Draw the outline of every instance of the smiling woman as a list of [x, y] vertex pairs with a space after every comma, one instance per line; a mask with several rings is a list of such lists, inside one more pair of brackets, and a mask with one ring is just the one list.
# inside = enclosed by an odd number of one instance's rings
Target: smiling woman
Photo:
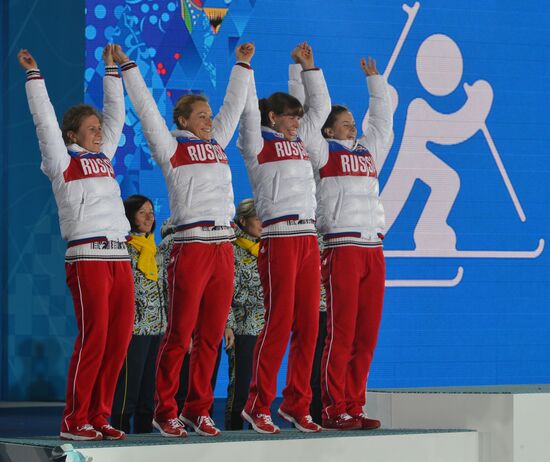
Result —
[[304, 143], [315, 133], [320, 131], [323, 123], [330, 112], [330, 99], [322, 71], [315, 67], [311, 46], [304, 42], [294, 48], [291, 56], [309, 84], [309, 110], [305, 112], [298, 98], [279, 91], [259, 103], [256, 94], [255, 80], [251, 78], [247, 96], [247, 103], [242, 115], [238, 146], [242, 153], [253, 188], [258, 217], [262, 222], [261, 246], [258, 258], [258, 269], [262, 285], [267, 322], [260, 333], [255, 347], [252, 377], [248, 398], [241, 415], [258, 433], [279, 433], [280, 429], [273, 423], [270, 413], [270, 406], [276, 395], [277, 376], [290, 337], [286, 386], [283, 392], [283, 402], [278, 412], [282, 418], [292, 423], [302, 432], [318, 432], [322, 428], [309, 415], [311, 395], [308, 391], [317, 335], [320, 300], [320, 263], [315, 224], [315, 182], [309, 155]]
[[104, 119], [93, 106], [81, 105], [72, 107], [65, 115], [60, 129], [42, 77], [34, 57], [26, 50], [21, 50], [18, 55], [19, 62], [27, 74], [26, 88], [28, 101], [35, 125], [42, 157], [41, 168], [51, 181], [59, 213], [62, 237], [68, 241], [65, 263], [67, 282], [72, 294], [79, 333], [76, 339], [68, 373], [66, 400], [60, 435], [63, 439], [82, 440], [123, 439], [126, 433], [112, 427], [108, 421], [117, 378], [130, 340], [134, 309], [134, 299], [132, 275], [126, 243], [126, 239], [130, 226], [125, 216], [119, 188], [111, 162], [116, 152], [125, 118], [123, 89], [113, 57], [114, 45], [107, 45], [102, 53], [105, 64], [104, 90], [105, 98]]
[[[384, 213], [379, 197], [378, 175], [375, 162], [389, 141], [393, 125], [390, 96], [385, 78], [378, 74], [375, 61], [371, 57], [360, 61], [371, 95], [367, 132], [357, 141], [357, 131], [352, 113], [345, 106], [334, 105], [322, 129], [312, 134], [306, 141], [317, 183], [317, 227], [324, 236], [325, 249], [322, 255], [322, 278], [328, 299], [327, 314], [330, 321], [327, 325], [327, 338], [321, 364], [322, 414], [323, 427], [342, 430], [373, 429], [380, 426], [380, 420], [368, 418], [364, 412], [366, 383], [377, 340], [382, 311], [385, 280], [385, 264], [382, 248]], [[291, 69], [289, 87], [296, 96], [304, 96], [310, 92], [309, 83], [300, 73]]]
[[117, 383], [112, 411], [112, 418], [115, 425], [126, 432], [130, 432], [130, 421], [133, 416], [133, 433], [150, 433], [152, 429], [155, 374], [155, 362], [162, 336], [166, 329], [166, 322], [164, 280], [159, 276], [158, 251], [154, 240], [155, 216], [152, 200], [142, 195], [132, 195], [124, 200], [125, 212], [131, 226], [131, 235], [128, 248], [134, 277], [135, 297], [135, 315], [132, 339]]
[[211, 140], [212, 122], [212, 111], [206, 97], [201, 95], [184, 95], [178, 100], [174, 109], [173, 116], [174, 122], [180, 130], [187, 130], [194, 134], [200, 139], [207, 140]]
[[[170, 200], [171, 217], [176, 226], [174, 244], [168, 269], [169, 301], [169, 326], [161, 344], [157, 361], [156, 390], [153, 426], [165, 437], [185, 437], [187, 433], [182, 422], [204, 436], [216, 436], [220, 434], [209, 415], [213, 397], [210, 381], [215, 367], [218, 346], [223, 334], [233, 291], [233, 249], [231, 244], [234, 234], [231, 224], [234, 212], [231, 173], [224, 150], [232, 138], [246, 101], [246, 95], [251, 74], [250, 60], [254, 54], [254, 44], [248, 43], [236, 48], [237, 63], [232, 70], [223, 105], [215, 119], [205, 96], [185, 95], [177, 102], [173, 115], [177, 130], [170, 132], [135, 63], [121, 52], [115, 58], [121, 65], [128, 94], [143, 127], [153, 158], [161, 168], [166, 179]], [[179, 384], [179, 372], [185, 353], [181, 345], [188, 345], [193, 334], [193, 347], [190, 361], [188, 394], [179, 418], [175, 397]]]
[[91, 152], [99, 152], [102, 141], [102, 129], [103, 117], [93, 106], [82, 104], [70, 108], [63, 116], [61, 127], [63, 138], [66, 144], [76, 143]]

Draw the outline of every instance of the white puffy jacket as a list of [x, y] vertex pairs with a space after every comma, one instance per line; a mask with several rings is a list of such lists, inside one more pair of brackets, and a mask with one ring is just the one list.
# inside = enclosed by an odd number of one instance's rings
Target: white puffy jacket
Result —
[[139, 117], [154, 160], [158, 163], [166, 179], [169, 196], [172, 221], [179, 227], [196, 224], [218, 226], [229, 226], [235, 212], [230, 170], [226, 156], [223, 150], [231, 140], [246, 101], [246, 97], [251, 71], [248, 67], [237, 64], [233, 68], [222, 107], [213, 121], [211, 143], [200, 140], [190, 132], [183, 130], [177, 130], [171, 133], [143, 79], [139, 70], [134, 63], [123, 65], [123, 76], [128, 94]]
[[314, 219], [316, 206], [315, 193], [315, 182], [309, 156], [304, 146], [314, 133], [319, 132], [330, 111], [330, 99], [322, 71], [318, 69], [303, 72], [303, 78], [308, 84], [310, 91], [310, 108], [301, 121], [298, 131], [298, 138], [293, 141], [284, 140], [284, 136], [267, 127], [262, 127], [254, 78], [250, 79], [247, 102], [241, 118], [241, 123], [237, 144], [244, 158], [254, 194], [256, 210], [259, 218], [266, 224], [276, 221], [283, 217], [291, 217], [300, 220]]
[[120, 189], [115, 177], [111, 161], [116, 151], [123, 127], [125, 116], [123, 89], [121, 79], [114, 75], [105, 75], [104, 80], [103, 141], [100, 153], [89, 153], [76, 144], [65, 145], [60, 128], [43, 79], [39, 77], [29, 78], [26, 84], [26, 90], [29, 106], [36, 128], [42, 158], [41, 169], [50, 178], [58, 209], [62, 237], [66, 240], [73, 241], [97, 237], [105, 237], [111, 240], [124, 241], [130, 230], [130, 226], [125, 214], [123, 203], [120, 196]]
[[[314, 168], [317, 185], [317, 226], [320, 232], [326, 235], [338, 235], [349, 234], [370, 242], [381, 241], [380, 235], [384, 233], [384, 211], [379, 196], [378, 174], [375, 164], [379, 153], [386, 153], [393, 127], [390, 96], [385, 78], [379, 74], [366, 78], [370, 96], [368, 124], [364, 129], [364, 134], [358, 141], [325, 139], [320, 131], [306, 144]], [[289, 92], [307, 104], [309, 99], [308, 81], [300, 79], [300, 73], [291, 67], [289, 79]]]

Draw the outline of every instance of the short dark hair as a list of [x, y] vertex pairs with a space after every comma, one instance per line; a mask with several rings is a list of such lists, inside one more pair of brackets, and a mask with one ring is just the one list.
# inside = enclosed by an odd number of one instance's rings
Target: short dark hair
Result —
[[[125, 214], [129, 222], [131, 227], [131, 231], [138, 231], [135, 223], [135, 216], [137, 212], [145, 203], [149, 202], [153, 208], [154, 212], [154, 206], [152, 200], [147, 197], [142, 195], [136, 194], [137, 195], [132, 195], [126, 198], [124, 201]], [[155, 229], [156, 223], [156, 217], [151, 228], [151, 233], [153, 233]]]
[[298, 99], [284, 92], [275, 92], [270, 97], [259, 100], [259, 106], [261, 114], [261, 124], [264, 126], [270, 126], [271, 124], [268, 114], [272, 111], [277, 115], [284, 115], [298, 116], [302, 117], [304, 113], [304, 109], [303, 106]]
[[63, 139], [66, 145], [73, 143], [69, 138], [68, 133], [69, 131], [78, 132], [84, 118], [94, 115], [99, 119], [100, 123], [103, 123], [103, 116], [95, 107], [85, 104], [79, 104], [68, 109], [64, 114], [62, 119], [61, 128]]
[[180, 97], [177, 101], [173, 111], [173, 120], [179, 130], [184, 128], [179, 124], [179, 119], [182, 115], [186, 120], [191, 114], [193, 109], [192, 107], [194, 103], [199, 101], [203, 102], [208, 103], [208, 99], [205, 95], [188, 94]]
[[349, 112], [349, 110], [346, 106], [340, 105], [332, 105], [331, 111], [324, 124], [321, 129], [322, 135], [326, 138], [330, 138], [326, 133], [326, 128], [332, 128], [335, 122], [337, 117], [341, 114], [345, 112]]

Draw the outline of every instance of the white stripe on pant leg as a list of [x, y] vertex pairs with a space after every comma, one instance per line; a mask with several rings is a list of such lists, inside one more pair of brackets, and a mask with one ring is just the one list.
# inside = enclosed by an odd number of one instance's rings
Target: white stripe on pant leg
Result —
[[75, 410], [76, 394], [76, 383], [78, 372], [80, 362], [84, 343], [85, 336], [84, 325], [84, 310], [83, 305], [82, 294], [78, 272], [78, 262], [75, 262], [77, 281], [79, 292], [80, 303], [81, 311], [81, 327], [82, 331], [81, 346], [76, 367], [73, 381], [72, 396], [72, 400], [73, 406], [72, 410], [70, 414], [66, 416], [64, 420], [67, 431], [70, 432], [71, 430], [66, 420], [73, 415]]
[[257, 388], [256, 395], [252, 404], [252, 409], [253, 411], [259, 394], [258, 389], [258, 377], [259, 363], [262, 349], [264, 345], [267, 334], [271, 316], [272, 310], [272, 295], [271, 272], [271, 254], [270, 250], [271, 240], [272, 239], [268, 238], [268, 273], [269, 295], [269, 313], [264, 328], [264, 335], [260, 347], [258, 351], [258, 355], [256, 365], [256, 372], [254, 380]]
[[178, 250], [177, 256], [175, 257], [171, 291], [170, 295], [170, 299], [168, 317], [168, 325], [170, 328], [165, 334], [166, 340], [163, 347], [159, 352], [157, 359], [155, 374], [155, 390], [156, 404], [154, 413], [155, 415], [157, 410], [160, 403], [160, 399], [159, 399], [157, 383], [158, 372], [162, 356], [167, 345], [172, 330], [173, 306], [174, 297], [173, 295], [175, 286], [176, 268], [179, 261], [179, 257], [183, 246], [183, 244], [180, 244], [180, 248]]
[[333, 296], [332, 281], [332, 261], [334, 249], [331, 249], [329, 259], [329, 271], [330, 303], [331, 325], [331, 336], [327, 356], [327, 360], [325, 370], [326, 393], [334, 406], [334, 400], [329, 390], [328, 369], [334, 336], [334, 329], [335, 331], [334, 322]]

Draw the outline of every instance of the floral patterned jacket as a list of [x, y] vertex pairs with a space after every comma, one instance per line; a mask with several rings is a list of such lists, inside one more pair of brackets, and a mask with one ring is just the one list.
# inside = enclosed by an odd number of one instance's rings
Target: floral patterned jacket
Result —
[[[264, 325], [264, 315], [263, 294], [257, 264], [257, 257], [253, 255], [247, 250], [234, 243], [234, 260], [235, 264], [234, 291], [231, 307], [226, 327], [233, 329], [235, 335], [251, 335], [258, 336]], [[256, 240], [247, 234], [238, 227], [235, 234], [239, 237], [254, 241]]]
[[163, 335], [166, 330], [167, 321], [165, 295], [164, 280], [161, 276], [161, 270], [162, 262], [158, 251], [156, 258], [159, 269], [159, 276], [158, 281], [154, 281], [147, 279], [143, 273], [137, 268], [139, 253], [133, 246], [129, 245], [128, 250], [130, 257], [134, 277], [135, 295], [135, 315], [133, 331], [133, 335]]

